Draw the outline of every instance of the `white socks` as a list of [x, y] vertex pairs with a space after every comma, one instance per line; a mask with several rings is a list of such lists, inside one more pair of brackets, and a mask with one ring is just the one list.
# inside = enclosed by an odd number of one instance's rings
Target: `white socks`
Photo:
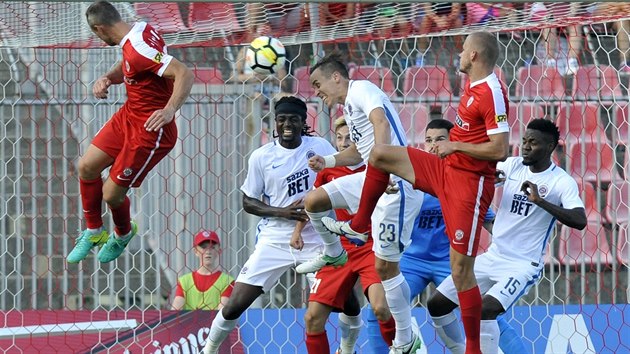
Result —
[[322, 218], [328, 216], [334, 218], [333, 212], [329, 210], [324, 212], [312, 212], [306, 211], [307, 214], [312, 224], [315, 229], [320, 235], [323, 241], [325, 246], [324, 253], [329, 256], [333, 257], [337, 257], [344, 251], [340, 241], [339, 236], [332, 233], [327, 229], [321, 221]]
[[218, 312], [212, 323], [208, 337], [205, 345], [203, 350], [203, 354], [217, 354], [220, 346], [225, 339], [229, 334], [235, 327], [239, 319], [231, 320], [225, 320], [222, 314], [222, 311], [218, 311]]
[[396, 333], [394, 341], [394, 346], [403, 346], [409, 344], [412, 340], [411, 317], [410, 294], [410, 289], [408, 284], [402, 274], [399, 273], [398, 275], [390, 279], [382, 281], [385, 292], [386, 299], [391, 313], [394, 318], [396, 325]]
[[487, 354], [498, 354], [499, 347], [499, 343], [500, 331], [498, 323], [496, 320], [481, 320], [480, 329], [480, 345], [482, 353]]
[[339, 313], [339, 327], [341, 331], [340, 347], [343, 353], [347, 353], [351, 354], [354, 353], [354, 349], [359, 336], [361, 330], [363, 326], [363, 322], [360, 315], [354, 316], [349, 316], [343, 313]]
[[438, 317], [432, 317], [433, 322], [435, 329], [447, 348], [454, 354], [465, 354], [465, 339], [454, 311], [446, 315]]

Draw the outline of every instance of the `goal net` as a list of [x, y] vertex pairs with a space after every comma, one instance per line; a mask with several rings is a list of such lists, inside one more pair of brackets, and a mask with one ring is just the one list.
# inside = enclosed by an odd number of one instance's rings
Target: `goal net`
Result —
[[[204, 343], [214, 314], [169, 311], [178, 277], [198, 268], [199, 261], [192, 251], [192, 239], [199, 229], [216, 230], [222, 241], [221, 269], [236, 277], [254, 247], [257, 219], [242, 210], [240, 188], [247, 171], [247, 161], [252, 151], [275, 138], [270, 103], [281, 94], [294, 94], [308, 101], [308, 123], [321, 136], [331, 138], [331, 123], [341, 112], [326, 109], [308, 83], [308, 68], [322, 55], [336, 49], [347, 55], [351, 78], [371, 80], [384, 90], [397, 108], [411, 144], [423, 146], [425, 123], [434, 118], [454, 119], [465, 77], [459, 74], [459, 55], [465, 34], [481, 30], [495, 32], [500, 44], [499, 66], [495, 70], [509, 90], [510, 149], [516, 156], [527, 123], [533, 118], [551, 119], [560, 127], [562, 141], [553, 160], [576, 179], [587, 210], [588, 226], [582, 232], [555, 225], [550, 242], [541, 281], [505, 315], [531, 352], [616, 353], [629, 351], [628, 322], [630, 244], [628, 238], [630, 193], [628, 172], [630, 47], [630, 10], [623, 3], [384, 3], [234, 3], [200, 2], [115, 2], [125, 21], [148, 21], [163, 34], [171, 53], [194, 70], [195, 82], [191, 96], [176, 116], [180, 139], [174, 150], [151, 172], [141, 187], [130, 192], [132, 214], [141, 231], [118, 261], [102, 265], [93, 254], [76, 266], [64, 261], [83, 225], [76, 164], [96, 133], [126, 99], [123, 87], [111, 87], [108, 100], [96, 100], [91, 93], [93, 82], [122, 57], [119, 49], [105, 46], [89, 29], [84, 17], [88, 2], [0, 2], [0, 291], [0, 353], [67, 352], [196, 352]], [[307, 280], [290, 270], [241, 317], [238, 329], [223, 348], [225, 353], [305, 353], [303, 313], [308, 297]], [[280, 38], [288, 52], [286, 76], [251, 76], [243, 61], [243, 46], [260, 34]], [[426, 352], [444, 351], [423, 309], [432, 286], [414, 300], [414, 318], [420, 325]], [[335, 314], [327, 328], [333, 352], [338, 343]], [[356, 349], [360, 353], [373, 353], [364, 329]], [[486, 234], [482, 247], [486, 247], [491, 238]], [[110, 215], [103, 215], [110, 230]]]

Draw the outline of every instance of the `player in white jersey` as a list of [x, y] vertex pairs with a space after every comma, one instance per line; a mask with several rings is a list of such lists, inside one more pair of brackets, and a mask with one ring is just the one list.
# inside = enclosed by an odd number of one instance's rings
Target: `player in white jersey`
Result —
[[[350, 80], [347, 69], [338, 53], [331, 53], [311, 68], [310, 81], [316, 93], [331, 109], [337, 104], [343, 104], [345, 116], [350, 128], [351, 138], [355, 145], [337, 154], [314, 156], [308, 164], [316, 171], [329, 167], [357, 165], [362, 162], [367, 163], [371, 149], [376, 144], [407, 145], [405, 133], [397, 113], [387, 95], [375, 85], [366, 80]], [[391, 194], [378, 194], [375, 212], [371, 216], [373, 247], [376, 257], [375, 266], [384, 287], [387, 302], [396, 323], [396, 334], [392, 348], [402, 348], [406, 351], [414, 351], [421, 346], [420, 338], [412, 329], [409, 286], [400, 272], [399, 263], [403, 251], [409, 244], [414, 221], [422, 205], [423, 193], [412, 188], [411, 184], [394, 176], [392, 182], [398, 187], [398, 192]], [[327, 265], [339, 266], [345, 264], [347, 256], [337, 235], [330, 232], [323, 222], [328, 217], [332, 216], [332, 209], [347, 209], [354, 214], [364, 200], [361, 195], [364, 185], [380, 176], [372, 176], [369, 166], [366, 171], [338, 178], [309, 193], [305, 200], [305, 208], [312, 224], [322, 237], [325, 245], [325, 253], [318, 257], [295, 268], [300, 273], [314, 272]], [[351, 242], [361, 245], [367, 240], [367, 233], [346, 235]]]
[[307, 109], [306, 104], [297, 97], [282, 97], [275, 105], [275, 117], [278, 139], [255, 150], [250, 157], [247, 176], [241, 188], [243, 195], [243, 207], [246, 212], [262, 217], [257, 227], [257, 242], [254, 251], [244, 265], [236, 280], [232, 295], [223, 309], [219, 311], [212, 324], [205, 348], [204, 353], [217, 353], [220, 345], [235, 326], [242, 313], [262, 294], [270, 290], [284, 272], [294, 266], [317, 256], [322, 250], [321, 240], [311, 225], [307, 224], [302, 231], [304, 245], [301, 252], [291, 248], [289, 243], [297, 221], [306, 221], [307, 217], [303, 209], [303, 199], [315, 181], [316, 173], [307, 166], [311, 156], [332, 154], [336, 151], [328, 141], [322, 138], [307, 136], [310, 128], [306, 125]]
[[[571, 176], [551, 161], [551, 155], [558, 143], [559, 131], [552, 121], [542, 119], [534, 119], [528, 125], [522, 143], [522, 157], [511, 157], [497, 165], [498, 173], [504, 175], [503, 193], [493, 228], [492, 243], [487, 252], [477, 257], [474, 269], [475, 274], [483, 299], [481, 329], [481, 349], [484, 354], [498, 354], [499, 329], [496, 318], [510, 307], [538, 281], [544, 265], [543, 258], [548, 240], [556, 220], [569, 227], [580, 229], [585, 228], [587, 221], [583, 203], [579, 196], [577, 184]], [[459, 302], [453, 279], [449, 276], [438, 288], [428, 302], [428, 310], [433, 318], [443, 318], [450, 315]], [[445, 342], [461, 337], [458, 326], [449, 326], [454, 333], [439, 332]]]

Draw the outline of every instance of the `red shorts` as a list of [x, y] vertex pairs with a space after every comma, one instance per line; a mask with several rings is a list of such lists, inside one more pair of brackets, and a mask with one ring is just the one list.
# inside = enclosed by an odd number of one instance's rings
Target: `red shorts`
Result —
[[322, 304], [327, 305], [339, 310], [343, 309], [345, 303], [359, 277], [365, 295], [370, 286], [381, 281], [375, 269], [375, 258], [370, 241], [361, 247], [346, 248], [348, 255], [348, 261], [344, 266], [337, 268], [330, 266], [325, 267], [314, 275], [316, 279], [309, 295], [309, 301], [317, 302]]
[[152, 168], [172, 150], [177, 141], [177, 128], [174, 120], [156, 132], [149, 132], [145, 130], [139, 119], [132, 117], [125, 111], [121, 109], [113, 115], [111, 119], [103, 126], [93, 139], [92, 144], [111, 156], [114, 160], [110, 170], [110, 178], [117, 184], [124, 187], [138, 187]]
[[457, 169], [450, 166], [436, 155], [417, 149], [408, 147], [408, 154], [414, 170], [415, 178], [414, 188], [433, 195], [439, 199], [443, 214], [447, 234], [449, 238], [451, 247], [461, 254], [469, 256], [476, 256], [481, 232], [486, 213], [494, 195], [494, 178], [485, 177], [473, 172]]

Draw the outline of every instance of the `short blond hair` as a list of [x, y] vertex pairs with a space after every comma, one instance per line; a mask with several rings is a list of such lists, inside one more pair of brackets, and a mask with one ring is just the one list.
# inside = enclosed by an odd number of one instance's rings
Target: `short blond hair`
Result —
[[347, 126], [347, 123], [344, 116], [341, 116], [336, 119], [335, 120], [333, 124], [335, 133], [340, 127]]

